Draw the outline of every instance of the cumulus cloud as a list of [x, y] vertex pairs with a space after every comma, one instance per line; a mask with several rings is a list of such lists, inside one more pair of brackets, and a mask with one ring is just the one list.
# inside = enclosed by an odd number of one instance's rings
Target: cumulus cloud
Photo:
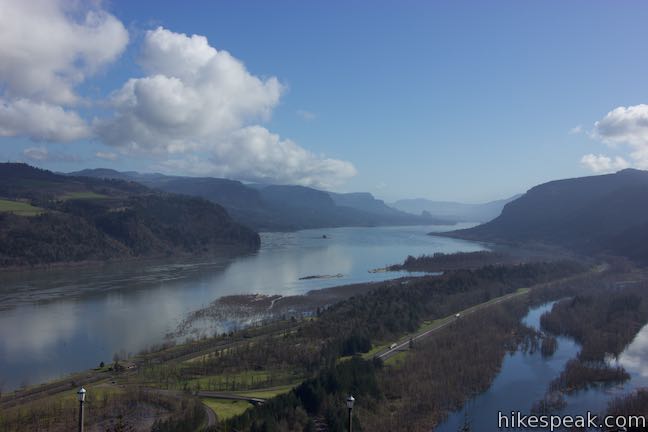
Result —
[[233, 132], [220, 143], [212, 148], [212, 153], [205, 158], [194, 157], [174, 159], [167, 161], [161, 165], [162, 171], [179, 172], [189, 172], [195, 175], [210, 175], [222, 177], [234, 177], [243, 180], [259, 182], [291, 183], [328, 189], [338, 186], [356, 174], [356, 170], [351, 163], [316, 155], [306, 150], [289, 140], [283, 140], [277, 135], [260, 126], [249, 126]]
[[102, 66], [115, 60], [122, 52], [128, 42], [128, 34], [121, 22], [111, 15], [100, 9], [82, 10], [79, 3], [61, 0], [0, 0], [0, 78], [3, 82], [7, 96], [31, 98], [59, 104], [69, 104], [77, 101], [78, 97], [72, 88]]
[[76, 112], [64, 109], [60, 106], [54, 105], [44, 102], [37, 102], [27, 99], [5, 100], [0, 97], [0, 136], [11, 136], [26, 135], [37, 141], [68, 142], [88, 137], [91, 131], [87, 124]]
[[80, 97], [75, 91], [75, 87], [121, 54], [128, 41], [128, 33], [120, 21], [100, 8], [63, 0], [0, 0], [0, 134], [7, 136], [25, 135], [37, 140], [67, 141], [88, 137], [89, 129], [79, 115], [66, 109], [80, 103]]
[[[351, 163], [314, 154], [288, 139], [282, 138], [259, 125], [269, 120], [285, 89], [276, 77], [259, 77], [249, 72], [243, 63], [226, 51], [215, 49], [204, 36], [179, 34], [160, 27], [146, 33], [140, 51], [139, 63], [144, 73], [143, 77], [129, 79], [102, 104], [110, 110], [107, 117], [94, 119], [89, 125], [80, 108], [98, 102], [84, 99], [77, 87], [121, 55], [128, 42], [128, 33], [119, 20], [101, 8], [100, 3], [63, 0], [0, 0], [0, 137], [25, 136], [35, 141], [66, 142], [94, 138], [120, 152], [97, 151], [94, 157], [115, 161], [120, 153], [152, 158], [168, 169], [182, 169], [184, 173], [197, 173], [260, 181], [332, 187], [355, 175], [355, 169]], [[62, 160], [70, 157], [41, 147], [26, 148], [24, 156], [31, 160]], [[312, 113], [299, 111], [305, 120], [315, 117]]]
[[627, 168], [631, 165], [626, 160], [619, 156], [612, 158], [604, 155], [586, 154], [581, 159], [581, 163], [595, 173], [607, 173], [616, 171]]
[[44, 145], [39, 147], [32, 147], [28, 148], [23, 151], [23, 155], [28, 159], [32, 161], [36, 161], [41, 162], [45, 161], [62, 162], [79, 162], [81, 159], [77, 156], [64, 153], [58, 151], [50, 152]]
[[114, 161], [118, 159], [118, 155], [116, 153], [110, 152], [96, 152], [95, 155], [98, 158], [111, 161]]
[[167, 169], [204, 175], [215, 175], [243, 179], [303, 184], [324, 187], [337, 184], [355, 174], [355, 168], [348, 162], [318, 156], [258, 125], [259, 121], [267, 120], [280, 100], [283, 87], [276, 77], [260, 78], [250, 73], [243, 63], [225, 51], [214, 49], [203, 36], [179, 34], [160, 27], [146, 33], [141, 52], [140, 63], [147, 76], [130, 79], [112, 95], [111, 102], [116, 114], [112, 117], [95, 121], [94, 128], [97, 135], [104, 143], [130, 153], [150, 154], [170, 158], [161, 165]]
[[141, 60], [142, 67], [149, 75], [142, 78], [130, 79], [111, 99], [117, 114], [114, 118], [97, 122], [95, 126], [100, 137], [109, 145], [153, 152], [179, 153], [206, 147], [210, 141], [243, 126], [249, 121], [268, 118], [280, 98], [282, 87], [278, 80], [273, 77], [263, 80], [250, 74], [242, 63], [225, 51], [218, 51], [209, 45], [205, 37], [195, 35], [191, 37], [161, 28], [147, 32], [142, 49]]
[[629, 155], [632, 163], [627, 165], [631, 165], [644, 169], [648, 169], [648, 105], [644, 104], [625, 107], [624, 106], [618, 107], [608, 113], [600, 120], [595, 122], [592, 136], [616, 148], [620, 148], [627, 147], [630, 151]]

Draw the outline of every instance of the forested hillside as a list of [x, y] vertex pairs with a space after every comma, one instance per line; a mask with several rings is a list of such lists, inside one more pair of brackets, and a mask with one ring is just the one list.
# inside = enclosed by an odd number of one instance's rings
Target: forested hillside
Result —
[[131, 172], [122, 172], [106, 169], [87, 169], [70, 175], [106, 179], [125, 179], [138, 182], [151, 188], [163, 191], [201, 197], [224, 207], [235, 220], [254, 229], [265, 231], [278, 231], [328, 227], [353, 226], [408, 225], [443, 224], [450, 223], [447, 219], [421, 215], [413, 215], [389, 207], [368, 193], [346, 194], [334, 194], [303, 186], [285, 185], [244, 184], [238, 181], [211, 177], [181, 177]]
[[628, 169], [613, 174], [554, 181], [534, 187], [521, 197], [505, 206], [501, 216], [488, 223], [470, 229], [455, 231], [448, 235], [469, 239], [500, 242], [557, 244], [587, 254], [609, 254], [625, 256], [640, 262], [648, 262], [648, 172]]
[[[259, 236], [251, 230], [234, 222], [223, 208], [203, 199], [156, 192], [134, 182], [63, 176], [23, 164], [0, 164], [0, 267], [100, 260], [119, 258], [165, 256], [256, 249], [259, 245]], [[12, 210], [21, 204], [21, 211]]]

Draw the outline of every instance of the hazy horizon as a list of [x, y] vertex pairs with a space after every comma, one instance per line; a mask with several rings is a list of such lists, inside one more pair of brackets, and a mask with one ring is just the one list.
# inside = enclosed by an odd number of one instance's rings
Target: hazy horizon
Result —
[[[184, 177], [203, 178], [207, 177], [224, 179], [228, 180], [241, 181], [244, 185], [285, 186], [293, 186], [293, 184], [285, 183], [269, 183], [252, 182], [222, 177], [218, 177], [207, 175], [183, 175], [167, 174], [160, 172], [152, 171], [148, 172], [131, 170], [129, 171], [101, 166], [94, 168], [81, 168], [77, 170], [65, 172], [59, 172], [67, 175], [88, 169], [100, 169], [114, 170], [119, 172], [136, 173], [142, 175], [162, 175]], [[434, 197], [408, 196], [397, 197], [393, 199], [386, 199], [378, 194], [369, 192], [377, 199], [382, 200], [387, 204], [392, 204], [398, 201], [407, 200], [425, 200], [437, 202], [442, 202], [468, 204], [482, 204], [494, 201], [506, 200], [518, 195], [522, 195], [526, 190], [512, 195], [485, 201], [463, 201], [455, 200], [435, 199]], [[366, 193], [367, 191], [354, 190], [346, 191], [331, 191], [321, 188], [313, 187], [316, 189], [326, 192], [345, 194], [348, 193]]]
[[325, 4], [197, 2], [181, 10], [168, 3], [115, 1], [107, 3], [48, 1], [22, 2], [3, 0], [5, 13], [0, 18], [0, 103], [0, 158], [65, 172], [98, 167], [179, 175], [223, 177], [246, 181], [304, 185], [339, 192], [367, 191], [388, 202], [417, 196], [435, 200], [480, 203], [510, 197], [545, 181], [616, 171], [625, 167], [648, 168], [648, 106], [642, 91], [648, 64], [643, 52], [648, 6], [584, 1], [533, 4], [508, 1], [485, 5], [471, 2], [435, 3], [401, 2], [329, 2]]

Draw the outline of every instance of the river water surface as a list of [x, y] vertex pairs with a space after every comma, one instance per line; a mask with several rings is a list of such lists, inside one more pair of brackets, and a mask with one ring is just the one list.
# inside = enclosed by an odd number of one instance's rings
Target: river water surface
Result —
[[[467, 419], [471, 426], [471, 432], [490, 432], [500, 430], [526, 430], [514, 428], [499, 429], [499, 412], [511, 418], [511, 411], [531, 414], [532, 404], [544, 397], [551, 381], [561, 373], [567, 361], [576, 356], [581, 347], [570, 338], [558, 337], [558, 347], [554, 355], [548, 358], [543, 358], [539, 350], [533, 353], [526, 353], [520, 350], [505, 357], [501, 370], [488, 390], [467, 402], [463, 408], [451, 414], [446, 421], [434, 430], [438, 432], [458, 432]], [[581, 391], [565, 397], [566, 407], [555, 414], [578, 416], [586, 416], [588, 411], [594, 414], [604, 415], [608, 402], [613, 398], [627, 393], [635, 389], [648, 386], [648, 325], [642, 328], [633, 341], [618, 358], [618, 364], [624, 367], [631, 376], [631, 380], [623, 384]], [[529, 327], [540, 329], [540, 316], [551, 309], [553, 302], [531, 309], [523, 321]]]
[[[261, 249], [256, 253], [234, 258], [205, 259], [177, 262], [133, 262], [90, 267], [0, 274], [0, 385], [6, 390], [27, 384], [34, 384], [75, 371], [96, 367], [101, 361], [109, 362], [115, 353], [136, 353], [163, 340], [190, 312], [205, 306], [221, 296], [248, 293], [291, 295], [343, 284], [382, 280], [401, 276], [396, 273], [368, 273], [369, 270], [401, 262], [409, 255], [483, 250], [485, 246], [462, 240], [429, 236], [425, 233], [465, 227], [418, 226], [409, 227], [345, 228], [309, 230], [289, 233], [263, 233]], [[341, 278], [300, 280], [304, 276], [343, 274]]]

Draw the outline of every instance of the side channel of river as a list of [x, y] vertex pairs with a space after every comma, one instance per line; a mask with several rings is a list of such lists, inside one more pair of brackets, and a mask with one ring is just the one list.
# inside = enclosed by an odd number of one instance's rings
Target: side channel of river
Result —
[[[501, 370], [489, 389], [466, 403], [463, 408], [450, 414], [444, 423], [434, 430], [438, 432], [458, 432], [467, 420], [470, 424], [472, 432], [490, 432], [499, 430], [499, 414], [511, 416], [511, 412], [531, 413], [532, 405], [543, 397], [549, 386], [550, 382], [560, 374], [567, 362], [578, 354], [581, 346], [570, 338], [558, 337], [558, 347], [554, 355], [544, 359], [539, 350], [532, 353], [526, 353], [521, 350], [505, 357]], [[565, 397], [566, 407], [555, 414], [586, 415], [588, 411], [597, 414], [604, 414], [609, 400], [638, 388], [648, 386], [648, 325], [643, 327], [633, 341], [618, 358], [617, 362], [627, 370], [632, 379], [623, 384], [580, 391]], [[551, 302], [531, 309], [523, 319], [524, 323], [531, 328], [540, 329], [540, 316], [550, 310], [555, 302]], [[506, 431], [524, 430], [510, 428]]]

